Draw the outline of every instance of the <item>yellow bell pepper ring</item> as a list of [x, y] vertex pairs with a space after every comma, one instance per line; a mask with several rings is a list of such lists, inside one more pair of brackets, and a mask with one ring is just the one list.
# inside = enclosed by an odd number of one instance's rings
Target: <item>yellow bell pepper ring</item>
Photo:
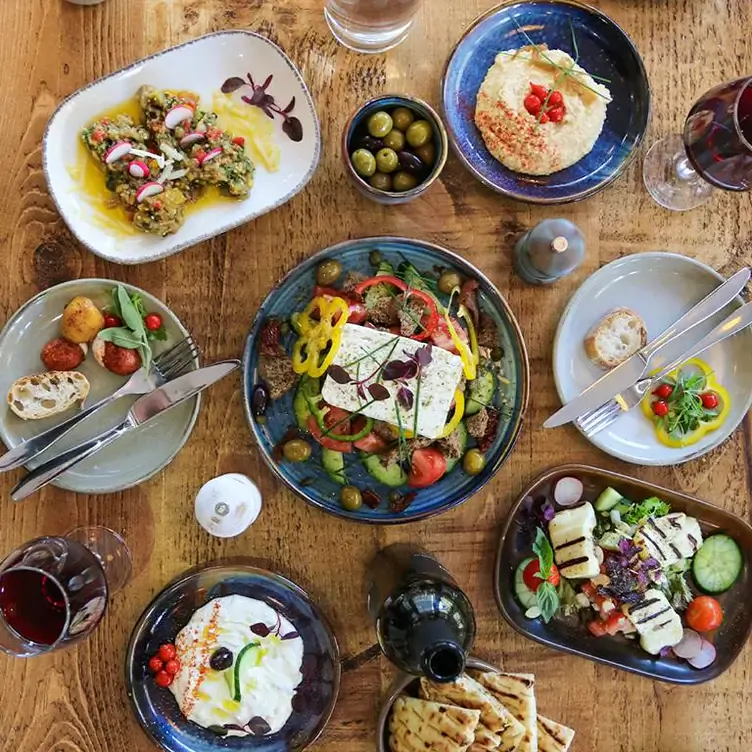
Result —
[[[731, 406], [731, 399], [728, 391], [715, 380], [713, 372], [709, 365], [695, 357], [670, 373], [641, 402], [642, 413], [653, 423], [656, 436], [662, 444], [675, 448], [681, 448], [695, 444], [707, 434], [719, 428], [727, 419]], [[701, 376], [700, 383], [689, 381], [694, 375]], [[694, 426], [689, 430], [682, 430], [682, 424]]]
[[[349, 312], [347, 302], [341, 298], [326, 299], [320, 296], [312, 299], [306, 308], [296, 319], [296, 327], [300, 335], [293, 346], [292, 355], [292, 367], [297, 374], [306, 374], [314, 378], [322, 376], [332, 363], [341, 344], [342, 330], [347, 321]], [[313, 318], [314, 311], [318, 313], [318, 319]]]
[[454, 412], [451, 419], [446, 425], [440, 437], [441, 438], [445, 438], [452, 434], [459, 424], [463, 417], [465, 405], [464, 393], [459, 389], [455, 391], [455, 405]]

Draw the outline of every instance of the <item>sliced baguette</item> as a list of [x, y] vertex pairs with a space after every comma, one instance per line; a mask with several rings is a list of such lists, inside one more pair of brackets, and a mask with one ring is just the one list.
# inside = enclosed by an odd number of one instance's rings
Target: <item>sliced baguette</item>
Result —
[[587, 356], [595, 364], [605, 369], [609, 369], [618, 365], [645, 346], [647, 342], [647, 328], [641, 317], [635, 312], [625, 308], [619, 308], [609, 313], [594, 326], [584, 339], [584, 345]]
[[9, 407], [16, 415], [25, 420], [34, 420], [46, 418], [63, 412], [79, 401], [84, 400], [89, 392], [90, 386], [88, 381], [82, 373], [75, 371], [53, 371], [19, 378], [11, 385], [7, 397]]

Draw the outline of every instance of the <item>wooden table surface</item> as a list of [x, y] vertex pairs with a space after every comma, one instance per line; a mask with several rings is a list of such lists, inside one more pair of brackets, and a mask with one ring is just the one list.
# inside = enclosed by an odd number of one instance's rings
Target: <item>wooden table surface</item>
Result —
[[[98, 630], [79, 648], [25, 661], [0, 656], [0, 748], [5, 752], [143, 752], [154, 749], [130, 715], [123, 682], [123, 658], [128, 635], [141, 610], [170, 579], [188, 567], [220, 557], [242, 554], [262, 559], [309, 590], [334, 625], [344, 659], [343, 681], [334, 717], [315, 748], [323, 752], [364, 752], [375, 749], [374, 728], [380, 698], [393, 672], [377, 654], [364, 603], [365, 564], [381, 545], [410, 539], [431, 549], [454, 572], [476, 608], [479, 630], [475, 653], [508, 669], [536, 673], [540, 710], [577, 729], [576, 752], [740, 752], [749, 748], [752, 651], [748, 645], [731, 669], [714, 683], [691, 688], [664, 685], [551, 651], [518, 636], [500, 617], [492, 597], [492, 563], [498, 534], [514, 496], [541, 470], [566, 462], [587, 462], [702, 496], [749, 520], [752, 515], [751, 425], [749, 416], [728, 442], [704, 458], [676, 468], [631, 468], [597, 451], [571, 427], [544, 434], [540, 424], [558, 405], [551, 369], [552, 336], [566, 301], [589, 274], [613, 259], [640, 251], [667, 249], [700, 259], [727, 275], [752, 262], [752, 209], [749, 195], [716, 195], [709, 205], [687, 214], [666, 212], [654, 204], [643, 187], [639, 158], [611, 188], [580, 204], [545, 209], [507, 201], [480, 186], [452, 155], [438, 183], [423, 198], [402, 208], [383, 208], [359, 196], [345, 181], [337, 143], [349, 111], [375, 93], [401, 89], [438, 104], [439, 76], [453, 44], [472, 19], [492, 4], [486, 0], [427, 0], [407, 43], [384, 56], [359, 56], [335, 44], [323, 20], [320, 0], [111, 0], [87, 9], [59, 0], [1, 0], [0, 5], [0, 142], [6, 163], [0, 201], [0, 237], [4, 270], [0, 278], [0, 317], [2, 321], [38, 290], [75, 277], [103, 276], [141, 286], [167, 302], [193, 332], [207, 360], [239, 356], [254, 311], [276, 279], [313, 251], [350, 237], [383, 234], [409, 235], [447, 245], [478, 265], [502, 291], [518, 316], [531, 355], [532, 393], [527, 418], [514, 453], [490, 485], [465, 505], [436, 519], [399, 528], [362, 527], [340, 521], [308, 507], [274, 480], [252, 445], [243, 412], [239, 378], [229, 379], [207, 393], [193, 436], [169, 469], [141, 487], [108, 496], [83, 496], [51, 488], [18, 506], [7, 495], [18, 475], [1, 477], [0, 554], [39, 534], [59, 534], [78, 524], [105, 524], [123, 533], [133, 550], [133, 580], [113, 601]], [[313, 94], [322, 121], [324, 149], [321, 165], [307, 188], [285, 206], [238, 229], [157, 263], [125, 268], [102, 261], [80, 246], [54, 210], [40, 164], [44, 126], [57, 104], [76, 89], [143, 56], [209, 32], [230, 28], [255, 29], [281, 45], [298, 65]], [[690, 104], [709, 86], [750, 72], [752, 7], [747, 0], [601, 0], [596, 3], [631, 35], [645, 59], [653, 90], [653, 116], [647, 142], [679, 129]], [[573, 219], [584, 231], [588, 244], [585, 263], [574, 275], [545, 290], [526, 287], [511, 273], [510, 252], [515, 237], [538, 221], [554, 215]], [[210, 537], [193, 521], [192, 504], [197, 489], [209, 478], [228, 471], [245, 473], [259, 483], [266, 503], [260, 519], [244, 536], [225, 542]]]

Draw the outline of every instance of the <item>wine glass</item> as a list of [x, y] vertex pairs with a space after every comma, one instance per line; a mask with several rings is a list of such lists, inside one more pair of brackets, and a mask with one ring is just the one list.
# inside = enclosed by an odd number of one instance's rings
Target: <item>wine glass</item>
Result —
[[752, 75], [709, 89], [693, 106], [686, 120], [683, 135], [675, 134], [656, 142], [647, 153], [643, 166], [643, 178], [647, 189], [655, 201], [667, 209], [681, 211], [695, 208], [708, 200], [714, 188], [732, 191], [747, 191], [752, 189]]
[[19, 657], [28, 657], [67, 647], [87, 637], [96, 627], [103, 616], [109, 594], [117, 592], [128, 580], [131, 570], [130, 553], [123, 539], [116, 533], [104, 527], [91, 526], [77, 528], [60, 537], [41, 537], [25, 543], [0, 563], [0, 651]]

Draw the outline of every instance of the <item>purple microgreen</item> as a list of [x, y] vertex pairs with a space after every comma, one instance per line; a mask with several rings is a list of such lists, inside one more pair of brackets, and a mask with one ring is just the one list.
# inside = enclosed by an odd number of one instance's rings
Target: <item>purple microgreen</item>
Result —
[[413, 356], [417, 363], [421, 367], [425, 367], [431, 363], [432, 359], [432, 347], [430, 344], [426, 344], [418, 349]]
[[395, 360], [387, 362], [382, 372], [382, 378], [386, 381], [401, 380], [405, 380], [413, 378], [417, 375], [418, 369], [418, 363], [413, 360]]
[[262, 622], [254, 624], [250, 626], [250, 630], [255, 634], [261, 637], [265, 637], [269, 635], [271, 631], [269, 627]]
[[358, 382], [356, 386], [356, 392], [358, 396], [362, 399], [366, 399], [366, 395], [365, 388], [362, 382]]
[[255, 736], [263, 736], [269, 734], [271, 731], [271, 727], [265, 719], [259, 716], [255, 716], [248, 721], [247, 728], [250, 733]]
[[244, 95], [240, 98], [247, 104], [260, 108], [272, 120], [276, 115], [282, 118], [282, 130], [292, 141], [299, 142], [303, 137], [303, 129], [302, 124], [298, 118], [290, 114], [295, 107], [295, 96], [284, 110], [279, 108], [273, 96], [266, 91], [272, 82], [273, 74], [268, 75], [262, 85], [256, 85], [252, 75], [247, 73], [248, 85], [241, 78], [233, 77], [226, 80], [222, 87], [222, 92], [231, 93], [247, 85], [253, 90], [251, 96]]
[[389, 390], [381, 384], [375, 383], [368, 386], [368, 391], [373, 399], [373, 400], [377, 401], [381, 401], [389, 399], [390, 395]]
[[294, 108], [295, 104], [295, 96], [293, 96], [289, 104], [281, 111], [285, 114], [286, 114], [290, 113]]
[[293, 142], [301, 142], [303, 135], [302, 125], [299, 119], [293, 116], [289, 116], [284, 120], [282, 127], [283, 130]]
[[298, 632], [296, 631], [292, 631], [280, 636], [280, 639], [284, 641], [286, 640], [290, 640], [298, 638], [300, 636]]
[[554, 505], [548, 500], [546, 500], [543, 505], [542, 510], [542, 517], [545, 522], [550, 522], [554, 517], [556, 513]]
[[352, 378], [348, 372], [341, 366], [335, 364], [329, 367], [328, 374], [336, 383], [343, 384], [348, 384], [352, 382]]
[[404, 408], [409, 411], [412, 407], [414, 402], [414, 396], [412, 392], [409, 388], [403, 386], [398, 389], [397, 395], [397, 399], [400, 405]]
[[268, 87], [273, 79], [273, 74], [269, 74], [262, 85], [261, 84], [261, 89], [265, 91]]
[[221, 91], [226, 94], [232, 93], [236, 91], [241, 87], [246, 85], [246, 83], [242, 78], [236, 77], [230, 77], [223, 83], [221, 87]]

